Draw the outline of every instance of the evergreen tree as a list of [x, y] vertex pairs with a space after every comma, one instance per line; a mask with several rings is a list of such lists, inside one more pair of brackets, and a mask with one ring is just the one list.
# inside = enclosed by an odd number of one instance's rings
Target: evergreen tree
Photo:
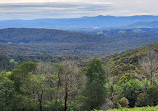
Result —
[[84, 95], [87, 99], [85, 101], [86, 109], [89, 110], [96, 108], [97, 108], [104, 102], [105, 96], [105, 86], [104, 88], [105, 80], [105, 72], [100, 61], [96, 58], [92, 60], [88, 66], [88, 68], [86, 74], [87, 78], [87, 82], [86, 87], [84, 91]]

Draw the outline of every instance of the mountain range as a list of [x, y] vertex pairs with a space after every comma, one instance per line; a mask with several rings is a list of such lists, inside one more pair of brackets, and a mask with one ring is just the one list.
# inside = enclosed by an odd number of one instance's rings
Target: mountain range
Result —
[[135, 16], [105, 16], [99, 15], [101, 16], [90, 17], [72, 18], [54, 19], [49, 19], [45, 18], [43, 19], [25, 20], [6, 20], [0, 21], [0, 28], [8, 28], [12, 27], [21, 28], [52, 28], [66, 30], [71, 29], [86, 28], [90, 28], [107, 27], [120, 27], [125, 26], [123, 27], [139, 22], [149, 22], [158, 21], [158, 16], [147, 15]]

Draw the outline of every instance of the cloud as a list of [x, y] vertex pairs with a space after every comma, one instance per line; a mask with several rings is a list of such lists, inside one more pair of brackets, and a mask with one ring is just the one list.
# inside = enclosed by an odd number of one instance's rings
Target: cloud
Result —
[[119, 16], [141, 15], [158, 15], [158, 11], [157, 3], [158, 5], [158, 0], [133, 0], [129, 1], [125, 0], [60, 0], [60, 2], [57, 2], [57, 0], [20, 0], [20, 3], [19, 0], [0, 0], [0, 20], [13, 19], [28, 19], [47, 18], [72, 18], [86, 16], [108, 15]]
[[42, 17], [49, 18], [67, 18], [74, 17], [89, 16], [93, 16], [98, 14], [104, 11], [106, 11], [110, 9], [111, 8], [111, 4], [99, 4], [77, 3], [59, 3], [55, 2], [57, 3], [21, 3], [15, 4], [17, 3], [11, 4], [0, 4], [0, 15], [3, 15], [3, 19], [11, 19], [15, 18], [20, 19], [34, 19], [38, 17], [39, 18], [44, 18]]

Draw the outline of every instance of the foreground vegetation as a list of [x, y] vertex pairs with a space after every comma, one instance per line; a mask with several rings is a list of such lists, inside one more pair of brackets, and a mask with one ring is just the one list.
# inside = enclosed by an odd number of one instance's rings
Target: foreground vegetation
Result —
[[[119, 109], [123, 111], [130, 110], [125, 108], [134, 108], [132, 111], [136, 110], [143, 110], [143, 108], [136, 108], [133, 107], [158, 106], [158, 78], [157, 74], [158, 68], [158, 49], [157, 51], [158, 44], [152, 44], [152, 45], [134, 50], [127, 51], [98, 59], [95, 58], [91, 60], [79, 61], [71, 61], [69, 60], [65, 61], [65, 58], [62, 62], [55, 63], [51, 61], [45, 61], [27, 62], [29, 61], [22, 62], [19, 58], [17, 62], [16, 59], [9, 59], [5, 56], [0, 56], [0, 98], [0, 105], [1, 111], [53, 111], [90, 110], [97, 109], [104, 110], [113, 109], [117, 111], [116, 107], [117, 108], [123, 107], [126, 109]], [[158, 107], [148, 107], [144, 109], [156, 109]]]
[[154, 107], [147, 106], [149, 107], [142, 107], [128, 108], [122, 108], [118, 109], [108, 110], [109, 111], [158, 111], [158, 106]]

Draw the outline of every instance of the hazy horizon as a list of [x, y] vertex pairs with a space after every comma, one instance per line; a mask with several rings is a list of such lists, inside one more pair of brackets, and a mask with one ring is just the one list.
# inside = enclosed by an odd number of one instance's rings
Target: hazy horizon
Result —
[[44, 18], [77, 18], [86, 16], [89, 17], [101, 15], [105, 16], [109, 15], [110, 16], [124, 16], [143, 15], [158, 15], [158, 6], [157, 8], [158, 1], [154, 0], [135, 0], [131, 1], [123, 0], [92, 0], [86, 0], [88, 1], [80, 0], [59, 0], [61, 1], [53, 0], [20, 0], [22, 1], [16, 0], [0, 0], [0, 20], [10, 20], [19, 19], [26, 20]]
[[44, 19], [60, 19], [58, 20], [63, 19], [74, 19], [78, 18], [91, 17], [96, 17], [100, 16], [109, 17], [107, 16], [116, 17], [128, 17], [141, 16], [158, 16], [158, 15], [134, 15], [130, 16], [132, 15], [126, 16], [121, 16], [107, 15], [97, 15], [95, 16], [88, 16], [74, 17], [60, 18], [61, 17], [57, 18], [52, 18], [54, 17], [50, 18], [52, 17], [47, 17], [43, 18], [45, 17], [41, 18], [43, 17], [39, 18], [25, 19], [26, 18], [20, 19], [7, 19], [1, 20], [0, 18], [0, 21], [4, 21], [17, 20], [27, 20], [25, 21], [29, 20], [33, 20]]

